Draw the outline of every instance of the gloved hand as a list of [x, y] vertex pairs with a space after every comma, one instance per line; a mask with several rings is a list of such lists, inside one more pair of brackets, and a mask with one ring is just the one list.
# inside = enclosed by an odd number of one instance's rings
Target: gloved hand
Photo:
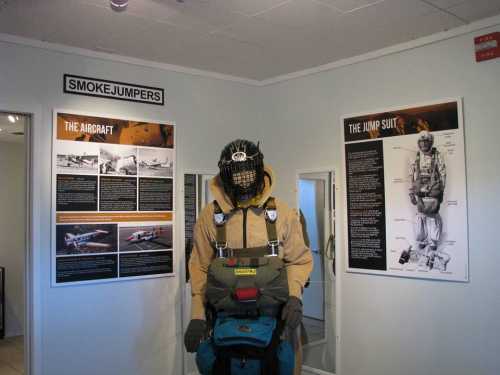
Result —
[[192, 353], [196, 351], [200, 343], [204, 337], [207, 329], [207, 325], [205, 320], [196, 319], [191, 320], [185, 333], [184, 340], [185, 346], [187, 351]]
[[296, 297], [290, 296], [282, 311], [282, 320], [284, 320], [289, 328], [293, 329], [297, 328], [300, 323], [302, 319], [302, 303], [300, 299]]

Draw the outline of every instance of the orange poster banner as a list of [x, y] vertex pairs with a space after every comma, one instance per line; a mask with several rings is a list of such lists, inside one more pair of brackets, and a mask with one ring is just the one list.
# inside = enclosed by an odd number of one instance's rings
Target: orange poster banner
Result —
[[168, 148], [174, 148], [174, 125], [134, 121], [63, 113], [57, 113], [57, 139], [62, 140], [128, 145]]

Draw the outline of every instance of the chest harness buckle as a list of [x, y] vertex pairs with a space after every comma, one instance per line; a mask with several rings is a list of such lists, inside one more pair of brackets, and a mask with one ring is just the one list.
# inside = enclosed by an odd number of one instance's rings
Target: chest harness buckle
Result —
[[[216, 229], [216, 238], [214, 244], [217, 258], [224, 258], [227, 256], [233, 256], [233, 250], [228, 248], [226, 230], [226, 224], [228, 220], [228, 215], [222, 211], [219, 204], [214, 199], [214, 211], [213, 218]], [[264, 205], [264, 209], [268, 241], [267, 246], [270, 252], [265, 256], [278, 256], [280, 242], [277, 233], [277, 226], [276, 224], [278, 216], [274, 197], [270, 197]]]

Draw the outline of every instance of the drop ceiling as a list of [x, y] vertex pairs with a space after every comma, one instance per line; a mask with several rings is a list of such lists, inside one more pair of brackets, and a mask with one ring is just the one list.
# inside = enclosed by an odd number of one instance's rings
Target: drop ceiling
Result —
[[330, 63], [461, 26], [474, 21], [500, 14], [500, 0], [183, 0], [129, 0], [127, 11], [117, 12], [110, 9], [109, 0], [0, 0], [0, 32], [55, 43], [235, 76], [260, 81]]
[[12, 113], [8, 113], [0, 112], [0, 142], [19, 143], [24, 143], [24, 133], [26, 124], [28, 120], [26, 116], [18, 114]]

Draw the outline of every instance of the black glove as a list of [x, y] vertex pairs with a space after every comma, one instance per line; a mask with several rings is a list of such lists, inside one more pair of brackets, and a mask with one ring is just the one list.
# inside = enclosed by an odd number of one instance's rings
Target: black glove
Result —
[[192, 353], [197, 351], [197, 349], [200, 343], [205, 336], [207, 329], [207, 325], [205, 320], [197, 319], [192, 319], [189, 324], [185, 334], [184, 339], [185, 346], [187, 351]]
[[300, 323], [302, 319], [302, 303], [300, 299], [296, 297], [290, 296], [282, 311], [282, 320], [284, 320], [289, 328], [293, 329], [297, 328]]

